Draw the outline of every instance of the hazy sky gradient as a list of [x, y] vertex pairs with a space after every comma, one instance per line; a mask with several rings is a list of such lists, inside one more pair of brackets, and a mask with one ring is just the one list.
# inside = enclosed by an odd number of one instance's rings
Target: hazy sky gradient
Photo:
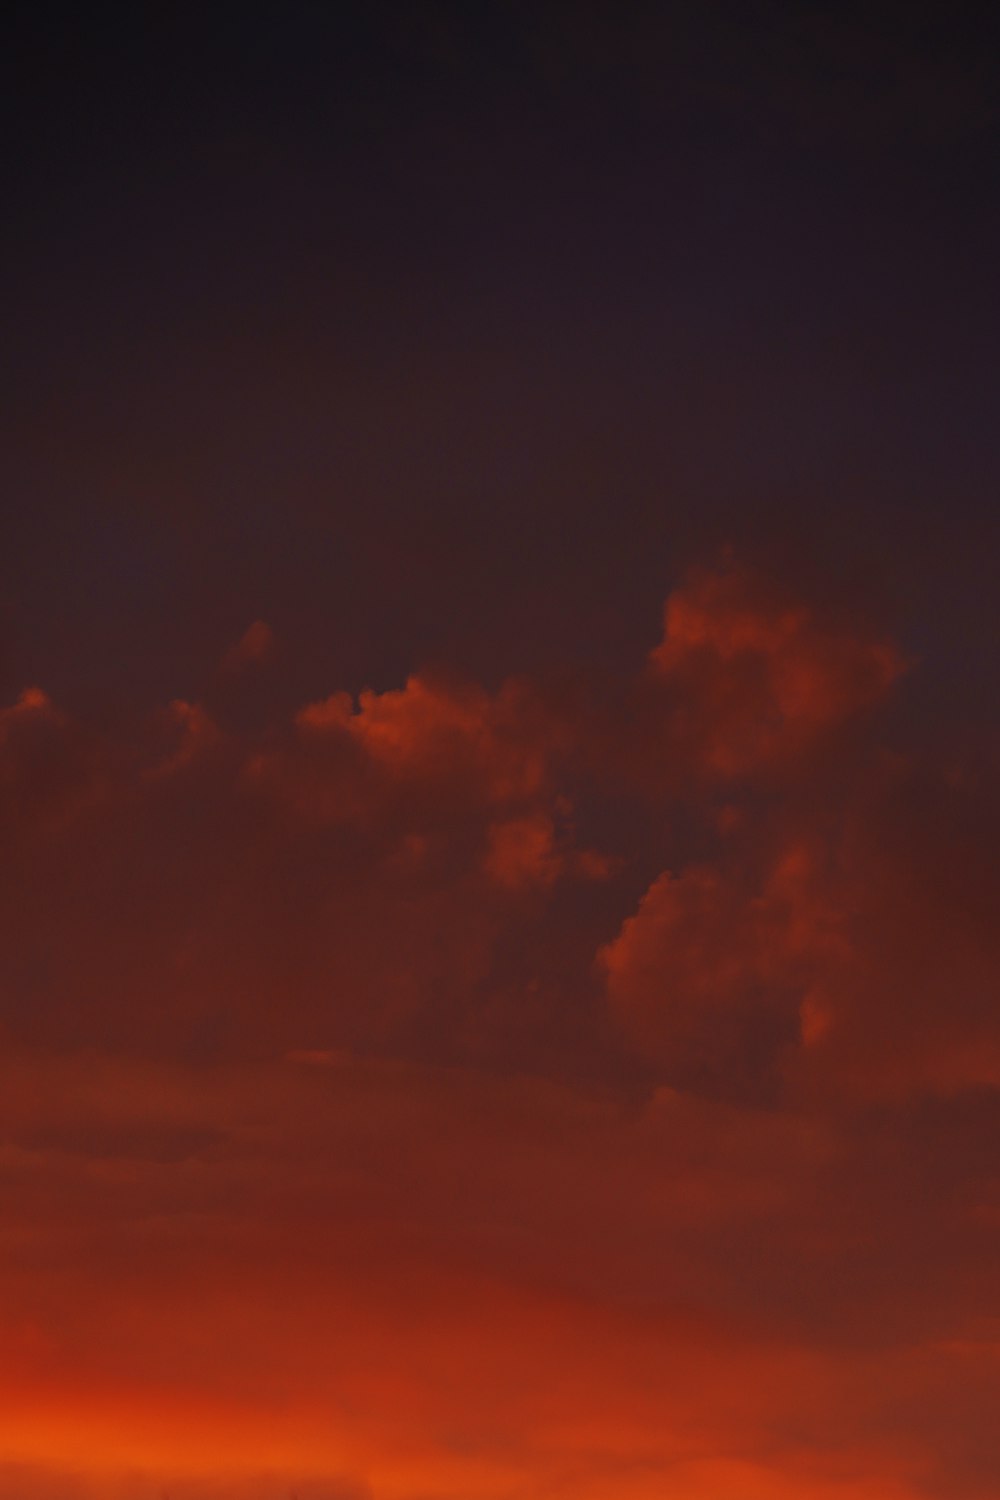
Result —
[[3, 58], [5, 548], [0, 563], [0, 1495], [6, 1500], [745, 1500], [996, 1500], [1000, 1374], [1000, 1056], [996, 674], [997, 22], [866, 4], [509, 4], [16, 8]]

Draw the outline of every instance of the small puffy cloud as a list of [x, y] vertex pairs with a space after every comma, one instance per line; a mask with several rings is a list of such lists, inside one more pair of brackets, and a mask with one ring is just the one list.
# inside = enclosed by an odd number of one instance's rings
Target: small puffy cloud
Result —
[[475, 684], [446, 682], [415, 674], [401, 690], [361, 692], [356, 710], [343, 692], [301, 711], [297, 723], [306, 732], [349, 735], [371, 763], [389, 775], [413, 782], [474, 781], [488, 801], [499, 803], [533, 797], [544, 787], [552, 734], [543, 712], [524, 683], [508, 682], [494, 695]]
[[402, 838], [450, 829], [449, 838], [455, 845], [477, 836], [501, 811], [534, 816], [548, 800], [554, 765], [564, 740], [538, 697], [525, 683], [507, 682], [494, 694], [473, 683], [451, 682], [415, 675], [400, 689], [362, 692], [357, 701], [339, 691], [298, 711], [293, 739], [276, 748], [250, 757], [247, 772], [254, 784], [310, 821], [388, 829], [391, 824]]
[[670, 694], [669, 733], [677, 748], [709, 774], [732, 778], [782, 766], [828, 733], [880, 699], [904, 668], [902, 658], [891, 644], [821, 620], [809, 606], [777, 600], [760, 580], [736, 567], [697, 574], [666, 600], [663, 639], [650, 655], [652, 677]]

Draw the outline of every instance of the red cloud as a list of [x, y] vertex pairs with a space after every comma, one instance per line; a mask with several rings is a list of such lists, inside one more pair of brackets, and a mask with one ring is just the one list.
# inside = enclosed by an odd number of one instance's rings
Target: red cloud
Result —
[[678, 876], [663, 873], [645, 893], [637, 913], [625, 921], [617, 938], [600, 952], [610, 999], [623, 1022], [661, 1066], [667, 1078], [689, 1087], [730, 1090], [774, 1083], [782, 1054], [804, 1036], [811, 1040], [822, 1026], [822, 987], [829, 970], [839, 970], [851, 953], [846, 916], [831, 896], [821, 857], [805, 845], [789, 847], [763, 876], [735, 867], [694, 866]]
[[340, 693], [302, 710], [297, 721], [302, 731], [349, 735], [373, 763], [390, 775], [411, 781], [474, 780], [488, 802], [520, 801], [541, 792], [546, 779], [552, 731], [539, 704], [525, 683], [508, 682], [493, 696], [474, 684], [446, 683], [418, 675], [410, 677], [403, 689], [381, 693], [362, 691], [355, 711], [348, 695]]
[[808, 607], [777, 602], [757, 579], [733, 567], [722, 573], [699, 573], [666, 600], [664, 640], [649, 656], [654, 678], [671, 692], [671, 735], [706, 772], [732, 778], [781, 765], [809, 747], [820, 737], [881, 698], [903, 669], [903, 660], [892, 645], [822, 623]]
[[902, 658], [883, 642], [730, 572], [696, 577], [668, 600], [665, 640], [629, 680], [561, 697], [526, 679], [496, 689], [419, 673], [398, 690], [332, 695], [253, 735], [232, 727], [220, 702], [175, 703], [150, 724], [97, 734], [33, 691], [0, 714], [0, 789], [9, 857], [0, 870], [0, 1159], [6, 1226], [0, 1245], [0, 1454], [0, 1489], [133, 1500], [147, 1489], [262, 1499], [286, 1491], [408, 1500], [408, 1496], [751, 1497], [767, 1500], [978, 1500], [994, 1491], [998, 1092], [996, 813], [993, 776], [943, 770], [915, 746], [885, 754], [866, 710], [888, 690]]
[[725, 826], [718, 858], [660, 874], [599, 957], [610, 1003], [624, 1031], [664, 1078], [680, 1086], [738, 1096], [819, 1091], [821, 1097], [899, 1098], [928, 1091], [948, 1093], [1000, 1083], [1000, 1023], [991, 999], [1000, 980], [1000, 942], [992, 915], [1000, 896], [993, 855], [996, 812], [981, 798], [976, 829], [968, 794], [939, 773], [887, 762], [850, 788], [819, 784], [820, 801], [796, 796], [794, 810], [766, 807]]

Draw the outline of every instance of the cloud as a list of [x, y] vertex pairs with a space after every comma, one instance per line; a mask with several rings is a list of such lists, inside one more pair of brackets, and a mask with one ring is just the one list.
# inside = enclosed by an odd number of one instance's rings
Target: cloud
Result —
[[[7, 1021], [19, 1038], [87, 1034], [102, 1045], [147, 1048], [323, 1050], [344, 1045], [429, 1046], [452, 1030], [459, 1045], [466, 1015], [474, 1010], [517, 893], [535, 889], [542, 896], [564, 877], [591, 879], [604, 873], [600, 854], [576, 848], [567, 804], [554, 789], [555, 734], [528, 687], [511, 682], [492, 695], [477, 685], [413, 679], [399, 691], [332, 696], [255, 741], [222, 728], [203, 705], [178, 700], [120, 746], [98, 743], [38, 694], [7, 710], [6, 750], [12, 814], [29, 815], [37, 782], [36, 834], [44, 807], [64, 820], [44, 845], [37, 843], [7, 901], [14, 937], [8, 947]], [[53, 888], [63, 891], [59, 946], [49, 942]], [[90, 814], [66, 821], [70, 789], [74, 809], [91, 805]]]
[[820, 854], [802, 844], [789, 846], [765, 872], [751, 872], [732, 865], [695, 865], [678, 874], [662, 873], [645, 894], [635, 915], [626, 920], [615, 940], [601, 950], [600, 962], [607, 975], [609, 999], [624, 1023], [653, 1057], [669, 1082], [698, 1089], [764, 1089], [775, 1086], [783, 1054], [799, 1041], [809, 1044], [821, 1037], [826, 1017], [823, 985], [830, 970], [838, 972], [850, 956], [849, 925], [829, 888]]
[[734, 566], [719, 572], [698, 573], [666, 600], [663, 640], [649, 656], [653, 678], [669, 696], [669, 732], [676, 745], [709, 775], [732, 778], [778, 768], [810, 750], [817, 741], [881, 699], [903, 669], [903, 658], [891, 644], [821, 620], [809, 606], [784, 600], [759, 579]]
[[990, 999], [1000, 973], [1000, 941], [989, 913], [1000, 896], [992, 853], [997, 824], [990, 797], [955, 786], [941, 769], [888, 760], [845, 789], [820, 778], [815, 793], [809, 782], [783, 807], [749, 805], [736, 821], [726, 819], [715, 857], [661, 872], [597, 957], [610, 1004], [624, 1032], [664, 1079], [681, 1087], [768, 1099], [784, 1091], [884, 1098], [999, 1084], [1000, 1026]]
[[537, 794], [545, 786], [553, 731], [545, 712], [527, 684], [510, 680], [493, 696], [475, 684], [441, 681], [415, 674], [401, 690], [361, 692], [356, 710], [343, 692], [301, 710], [296, 722], [305, 734], [347, 735], [372, 763], [387, 775], [410, 783], [471, 782], [488, 803], [521, 800]]
[[902, 656], [865, 628], [730, 569], [689, 579], [668, 600], [664, 641], [623, 681], [552, 686], [523, 677], [493, 686], [421, 671], [397, 688], [331, 694], [254, 730], [232, 723], [217, 699], [179, 700], [141, 724], [89, 725], [32, 689], [0, 713], [0, 787], [8, 858], [0, 870], [0, 1189], [0, 1451], [17, 1467], [0, 1480], [35, 1500], [221, 1492], [256, 1500], [291, 1489], [382, 1499], [665, 1495], [983, 1500], [997, 1488], [993, 1451], [999, 1051], [995, 776], [988, 750], [951, 743], [945, 757], [914, 739], [887, 747], [877, 708], [899, 675]]

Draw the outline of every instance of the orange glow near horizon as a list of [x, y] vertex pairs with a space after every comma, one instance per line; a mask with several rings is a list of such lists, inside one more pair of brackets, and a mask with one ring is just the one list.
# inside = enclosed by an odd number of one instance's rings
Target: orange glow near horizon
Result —
[[371, 0], [61, 6], [18, 0], [5, 8], [0, 55], [3, 539], [0, 549], [0, 1500], [1000, 1500], [1000, 602], [996, 351], [1000, 344], [1000, 8], [717, 0]]

